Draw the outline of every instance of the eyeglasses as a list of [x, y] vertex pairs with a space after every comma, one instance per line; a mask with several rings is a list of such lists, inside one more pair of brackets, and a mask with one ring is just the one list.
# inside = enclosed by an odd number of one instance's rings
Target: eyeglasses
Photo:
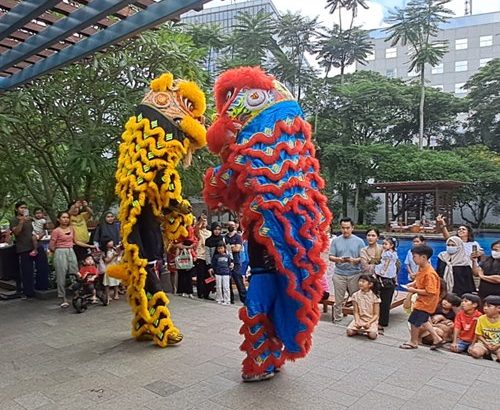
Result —
[[460, 231], [463, 230], [467, 230], [467, 228], [463, 227], [461, 227], [456, 230]]

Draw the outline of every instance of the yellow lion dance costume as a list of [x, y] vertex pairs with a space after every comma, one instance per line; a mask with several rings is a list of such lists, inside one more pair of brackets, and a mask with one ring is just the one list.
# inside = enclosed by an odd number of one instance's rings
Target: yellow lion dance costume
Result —
[[169, 241], [188, 236], [188, 228], [193, 222], [190, 203], [181, 196], [181, 181], [176, 168], [182, 159], [189, 166], [192, 152], [206, 145], [206, 132], [203, 115], [206, 108], [205, 95], [194, 82], [173, 78], [172, 74], [166, 73], [151, 82], [149, 91], [126, 124], [119, 150], [118, 168], [116, 174], [116, 192], [120, 199], [120, 209], [119, 216], [124, 253], [121, 264], [110, 267], [108, 272], [111, 276], [121, 279], [128, 287], [128, 299], [133, 311], [132, 336], [139, 340], [145, 337], [153, 338], [154, 343], [162, 347], [180, 342], [183, 336], [173, 323], [167, 306], [169, 301], [160, 284], [159, 268], [164, 254], [164, 240]]

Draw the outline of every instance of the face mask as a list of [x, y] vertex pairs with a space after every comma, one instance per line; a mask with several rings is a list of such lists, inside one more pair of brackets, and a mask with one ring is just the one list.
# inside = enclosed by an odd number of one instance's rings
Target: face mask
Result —
[[446, 249], [447, 253], [451, 255], [456, 254], [458, 251], [458, 247], [454, 246], [447, 246]]
[[233, 232], [235, 229], [235, 227], [230, 226], [226, 229], [228, 229], [228, 232]]
[[492, 250], [491, 255], [493, 259], [500, 259], [500, 251], [496, 251]]

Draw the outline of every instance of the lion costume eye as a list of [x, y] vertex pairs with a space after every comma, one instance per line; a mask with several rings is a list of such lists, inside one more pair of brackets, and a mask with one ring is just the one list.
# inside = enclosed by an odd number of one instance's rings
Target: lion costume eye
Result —
[[194, 104], [187, 98], [183, 98], [183, 102], [185, 106], [189, 111], [193, 111], [194, 109]]
[[225, 99], [226, 102], [230, 100], [234, 93], [234, 88], [229, 90], [228, 90], [226, 94]]
[[252, 111], [258, 110], [262, 108], [263, 106], [267, 104], [268, 100], [268, 96], [265, 90], [257, 89], [251, 89], [247, 91], [245, 101], [244, 103], [246, 108]]

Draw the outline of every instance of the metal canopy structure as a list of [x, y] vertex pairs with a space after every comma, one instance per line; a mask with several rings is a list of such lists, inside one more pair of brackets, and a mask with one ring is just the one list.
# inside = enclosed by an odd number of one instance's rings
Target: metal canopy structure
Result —
[[392, 223], [396, 221], [401, 225], [408, 227], [415, 223], [420, 221], [423, 215], [430, 219], [435, 219], [438, 214], [445, 216], [449, 226], [453, 225], [454, 193], [467, 183], [463, 182], [450, 180], [430, 180], [428, 181], [415, 181], [393, 182], [378, 183], [371, 185], [381, 192], [385, 192], [385, 209], [386, 229], [390, 232]]
[[211, 0], [73, 0], [0, 0], [0, 92], [25, 84], [42, 75], [76, 61], [169, 20], [178, 20], [180, 15], [190, 10], [201, 10], [204, 4]]

